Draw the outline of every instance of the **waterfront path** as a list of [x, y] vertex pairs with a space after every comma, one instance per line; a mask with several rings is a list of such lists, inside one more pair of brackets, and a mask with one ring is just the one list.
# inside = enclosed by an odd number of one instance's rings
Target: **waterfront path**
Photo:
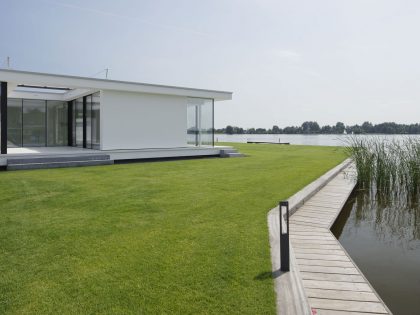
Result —
[[[355, 186], [354, 177], [354, 171], [350, 165], [336, 175], [294, 211], [290, 219], [291, 272], [287, 273], [278, 273], [278, 279], [275, 279], [277, 298], [278, 314], [299, 314], [302, 310], [297, 311], [297, 305], [302, 304], [305, 308], [309, 306], [309, 313], [314, 315], [359, 315], [392, 314], [348, 254], [331, 232], [330, 229]], [[284, 289], [289, 290], [292, 286], [294, 293], [285, 294]], [[273, 225], [270, 230], [272, 236]]]

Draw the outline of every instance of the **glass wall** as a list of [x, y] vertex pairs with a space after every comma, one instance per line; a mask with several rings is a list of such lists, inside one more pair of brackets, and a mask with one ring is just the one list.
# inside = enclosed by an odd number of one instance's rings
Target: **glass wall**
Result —
[[47, 101], [47, 136], [48, 146], [63, 146], [67, 145], [68, 139], [68, 118], [67, 103], [60, 101]]
[[22, 99], [8, 99], [8, 105], [7, 114], [8, 124], [7, 133], [8, 143], [8, 147], [22, 147]]
[[26, 146], [30, 147], [37, 146], [63, 146], [67, 145], [67, 126], [68, 122], [67, 115], [67, 103], [60, 101], [53, 101], [22, 99], [18, 99], [8, 98], [8, 147], [19, 147]]
[[73, 112], [73, 125], [73, 146], [79, 147], [83, 147], [83, 98], [79, 98], [74, 101]]
[[23, 112], [22, 119], [23, 125], [22, 146], [46, 146], [46, 121], [45, 117], [46, 109], [46, 102], [42, 100], [31, 100], [23, 99]]
[[91, 121], [91, 135], [92, 139], [91, 140], [93, 149], [100, 149], [100, 95], [98, 91], [97, 93], [93, 94], [92, 96], [92, 100]]
[[193, 98], [189, 98], [187, 105], [187, 144], [192, 145], [198, 146], [205, 145], [214, 146], [214, 103], [212, 99]]
[[[85, 97], [86, 99], [86, 148], [95, 149], [100, 149], [100, 96], [99, 92]], [[73, 101], [73, 129], [73, 141], [72, 146], [83, 147], [83, 97]]]
[[86, 96], [86, 148], [92, 148], [92, 125], [91, 121], [92, 115], [91, 116], [92, 110], [92, 96], [90, 95], [88, 96]]
[[197, 115], [197, 106], [192, 104], [188, 104], [187, 107], [187, 144], [192, 145], [197, 145], [198, 143], [198, 136]]
[[[72, 143], [68, 143], [69, 140], [68, 135], [69, 130], [68, 126], [69, 120], [68, 103], [63, 101], [52, 101], [8, 98], [8, 147], [37, 146], [72, 146], [83, 147], [84, 125], [84, 112], [83, 97], [72, 101], [72, 115], [71, 119]], [[99, 92], [86, 97], [86, 148], [100, 149], [100, 97]]]
[[207, 145], [214, 146], [214, 116], [213, 114], [214, 108], [212, 99], [203, 99], [201, 105], [199, 106], [200, 112], [200, 121], [199, 130], [201, 145]]

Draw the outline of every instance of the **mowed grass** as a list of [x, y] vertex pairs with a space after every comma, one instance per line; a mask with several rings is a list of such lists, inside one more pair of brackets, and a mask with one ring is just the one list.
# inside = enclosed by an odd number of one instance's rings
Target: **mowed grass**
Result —
[[230, 159], [216, 158], [63, 169], [7, 172], [0, 172], [0, 314], [275, 314], [275, 299], [272, 280], [267, 274], [271, 269], [266, 214], [277, 202], [290, 196], [340, 162], [345, 158], [341, 149], [324, 147], [234, 144], [249, 157]]

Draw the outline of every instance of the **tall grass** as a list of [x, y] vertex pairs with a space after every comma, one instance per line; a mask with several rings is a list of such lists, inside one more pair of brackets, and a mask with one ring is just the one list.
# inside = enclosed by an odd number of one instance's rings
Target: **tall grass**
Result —
[[377, 137], [351, 136], [346, 139], [346, 150], [348, 154], [354, 161], [357, 172], [357, 181], [359, 186], [363, 189], [370, 189], [383, 196], [390, 197], [406, 197], [415, 203], [419, 203], [420, 191], [420, 139], [417, 138], [407, 137], [400, 140], [388, 140]]

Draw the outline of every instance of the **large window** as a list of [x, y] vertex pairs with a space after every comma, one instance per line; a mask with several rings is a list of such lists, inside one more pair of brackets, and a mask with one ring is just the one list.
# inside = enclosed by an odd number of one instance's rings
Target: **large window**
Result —
[[[72, 146], [83, 147], [84, 130], [85, 130], [86, 134], [86, 148], [96, 149], [100, 149], [100, 96], [99, 92], [91, 95], [77, 99], [73, 103], [73, 129], [73, 141]], [[84, 99], [85, 98], [86, 109], [85, 113], [86, 115], [85, 119], [86, 129], [84, 129]]]
[[99, 92], [92, 95], [92, 99], [91, 120], [91, 131], [92, 141], [91, 139], [93, 149], [100, 149], [100, 96]]
[[64, 146], [68, 144], [68, 118], [67, 103], [60, 101], [47, 101], [47, 136], [48, 146]]
[[46, 146], [46, 122], [45, 118], [46, 106], [46, 102], [42, 100], [29, 100], [23, 99], [23, 138], [23, 146]]
[[190, 145], [200, 146], [205, 145], [214, 146], [214, 112], [213, 99], [189, 98], [187, 106], [187, 143]]
[[79, 147], [83, 147], [83, 98], [79, 98], [74, 101], [73, 104], [73, 146]]
[[30, 147], [37, 146], [62, 146], [67, 145], [67, 126], [68, 122], [67, 115], [67, 103], [60, 101], [53, 101], [22, 99], [18, 99], [8, 98], [8, 147], [19, 147], [26, 146]]
[[8, 99], [8, 108], [7, 113], [8, 127], [7, 129], [8, 147], [22, 147], [22, 99]]
[[[72, 100], [71, 117], [68, 117], [69, 113], [68, 103], [63, 101], [53, 101], [26, 99], [17, 99], [9, 98], [7, 107], [8, 129], [8, 147], [37, 146], [65, 146], [69, 145], [73, 146], [82, 147], [86, 144], [86, 148], [100, 149], [100, 97], [99, 92], [73, 101]], [[69, 143], [69, 120], [72, 124], [70, 126], [72, 142]], [[84, 137], [85, 135], [86, 143], [84, 143]]]

